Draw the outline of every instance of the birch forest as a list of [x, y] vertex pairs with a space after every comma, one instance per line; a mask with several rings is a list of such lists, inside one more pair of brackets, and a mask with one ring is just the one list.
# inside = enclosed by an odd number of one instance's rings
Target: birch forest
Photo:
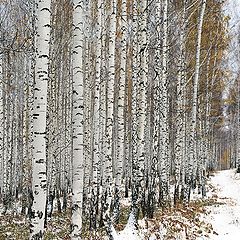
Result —
[[[170, 214], [188, 213], [187, 220], [203, 205], [211, 204], [207, 199], [209, 178], [215, 171], [234, 168], [240, 173], [240, 79], [238, 73], [233, 75], [226, 61], [231, 40], [229, 33], [229, 16], [223, 13], [225, 1], [215, 0], [0, 0], [0, 240], [46, 239], [97, 240], [174, 239], [193, 240], [202, 235], [197, 231], [190, 236], [186, 225], [173, 220], [165, 224]], [[121, 237], [120, 232], [127, 228], [136, 233]], [[239, 41], [234, 50], [238, 55]], [[185, 233], [182, 238], [177, 235], [180, 231]], [[163, 226], [167, 233], [161, 234]], [[181, 230], [175, 230], [178, 224]]]

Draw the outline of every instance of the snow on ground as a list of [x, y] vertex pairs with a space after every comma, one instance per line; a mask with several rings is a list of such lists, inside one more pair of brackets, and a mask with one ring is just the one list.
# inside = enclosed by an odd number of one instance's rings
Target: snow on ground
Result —
[[210, 197], [215, 197], [218, 203], [210, 207], [206, 207], [210, 210], [210, 213], [206, 220], [212, 224], [213, 229], [217, 234], [212, 235], [210, 239], [213, 240], [235, 240], [240, 239], [240, 175], [236, 173], [235, 169], [230, 170], [226, 170], [218, 172], [212, 177], [210, 182], [215, 190], [213, 193], [209, 193]]
[[[165, 211], [158, 211], [153, 219], [143, 219], [138, 221], [140, 229], [136, 230], [133, 219], [131, 215], [126, 226], [122, 231], [118, 232], [113, 229], [114, 240], [165, 240], [236, 240], [240, 239], [240, 174], [236, 174], [236, 169], [216, 172], [208, 181], [208, 189], [207, 198], [201, 199], [195, 192], [194, 197], [189, 206], [184, 206], [180, 205], [176, 207], [173, 206]], [[24, 219], [17, 217], [13, 212], [1, 217], [1, 206], [0, 208], [0, 239], [20, 239], [15, 237], [20, 235], [19, 230], [21, 229], [21, 238], [25, 240], [28, 233], [28, 226]], [[60, 230], [63, 230], [59, 236], [68, 236], [68, 231], [69, 219], [63, 216], [58, 214], [49, 226], [52, 232], [56, 233]], [[129, 206], [129, 199], [125, 199], [124, 206]], [[16, 209], [19, 209], [16, 204]]]
[[[204, 200], [206, 205], [203, 209], [202, 213], [196, 215], [196, 218], [189, 219], [187, 218], [179, 225], [183, 226], [188, 226], [188, 230], [192, 228], [192, 235], [187, 239], [196, 240], [236, 240], [240, 239], [240, 174], [236, 174], [236, 168], [231, 170], [218, 171], [214, 176], [212, 176], [208, 182], [208, 192], [207, 199]], [[133, 225], [133, 221], [130, 216], [128, 223], [123, 231], [118, 233], [114, 231], [114, 240], [141, 240], [145, 239], [144, 235], [149, 229], [144, 228], [144, 220], [139, 221], [140, 231], [135, 230], [135, 226]], [[151, 239], [151, 240], [160, 239], [164, 240], [167, 239], [171, 239], [186, 240], [186, 234], [182, 231], [176, 232], [175, 233], [173, 238], [165, 237], [164, 221], [168, 221], [169, 225], [172, 221], [176, 221], [169, 212], [169, 215], [165, 215], [158, 227], [154, 229], [156, 232], [152, 234], [152, 237], [146, 239]], [[182, 216], [177, 220], [184, 220], [184, 216]], [[175, 219], [179, 213], [179, 212], [175, 212]], [[158, 238], [154, 236], [158, 231]], [[193, 211], [197, 210], [197, 205], [196, 208], [192, 208]], [[169, 222], [168, 218], [173, 218]], [[180, 212], [185, 210], [183, 208]]]
[[134, 240], [139, 240], [143, 238], [139, 235], [139, 234], [134, 225], [134, 221], [133, 216], [131, 213], [128, 222], [123, 231], [122, 231], [118, 234], [113, 228], [113, 234], [114, 240], [125, 240], [129, 239]]

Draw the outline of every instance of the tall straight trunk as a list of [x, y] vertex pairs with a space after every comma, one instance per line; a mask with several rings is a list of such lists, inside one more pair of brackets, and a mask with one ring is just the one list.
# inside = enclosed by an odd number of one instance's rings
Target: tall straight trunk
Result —
[[202, 120], [204, 119], [202, 115], [202, 118], [200, 118], [200, 130], [199, 134], [200, 136], [200, 141], [198, 144], [199, 148], [198, 157], [198, 174], [197, 172], [198, 180], [198, 194], [202, 194], [202, 198], [206, 196], [206, 167], [208, 156], [208, 150], [207, 146], [208, 146], [206, 139], [206, 135], [205, 122]]
[[[26, 213], [26, 208], [29, 207], [28, 195], [29, 193], [31, 174], [31, 170], [30, 172], [31, 167], [30, 142], [30, 111], [29, 109], [30, 105], [29, 101], [30, 95], [30, 83], [29, 78], [27, 75], [23, 88], [24, 96], [23, 103], [24, 101], [23, 112], [23, 127], [22, 131], [23, 131], [22, 135], [23, 147], [22, 151], [23, 151], [22, 175], [22, 186], [23, 190], [22, 195], [22, 208], [21, 213], [24, 214]], [[27, 61], [26, 66], [26, 74], [30, 74], [30, 69], [31, 65], [30, 61]]]
[[84, 127], [84, 134], [83, 138], [84, 146], [83, 152], [84, 158], [84, 194], [85, 194], [89, 196], [89, 189], [90, 191], [89, 185], [91, 181], [91, 173], [92, 155], [91, 151], [93, 150], [93, 132], [91, 131], [91, 127], [93, 124], [93, 116], [91, 111], [93, 110], [93, 103], [92, 92], [93, 85], [92, 87], [94, 77], [93, 74], [94, 65], [89, 64], [93, 61], [92, 57], [90, 57], [94, 54], [93, 51], [93, 45], [92, 43], [88, 43], [88, 41], [85, 41], [84, 51], [83, 55], [85, 56], [84, 61], [84, 69], [83, 67], [84, 75], [84, 87], [83, 85], [84, 91]]
[[93, 229], [96, 229], [97, 225], [98, 198], [99, 177], [100, 153], [100, 146], [99, 142], [100, 138], [100, 100], [101, 94], [100, 96], [101, 64], [101, 44], [102, 46], [101, 37], [102, 18], [101, 5], [103, 4], [101, 0], [98, 0], [97, 3], [97, 10], [96, 8], [97, 14], [97, 29], [96, 33], [97, 37], [96, 50], [96, 62], [95, 67], [96, 71], [95, 82], [95, 94], [93, 112], [94, 112], [93, 121], [93, 150], [92, 173], [92, 184], [91, 195], [92, 193], [91, 202], [92, 202], [91, 209], [92, 214], [91, 217], [91, 227], [93, 227]]
[[205, 104], [202, 104], [201, 109], [199, 106], [199, 123], [201, 131], [200, 132], [200, 145], [200, 151], [198, 161], [199, 161], [198, 174], [198, 193], [203, 195], [201, 196], [205, 198], [206, 192], [206, 171], [207, 165], [209, 158], [209, 148], [208, 141], [210, 118], [210, 92], [209, 94], [210, 88], [210, 75], [209, 77], [210, 69], [210, 63], [211, 55], [210, 51], [209, 51], [206, 64], [206, 91], [205, 100], [203, 96], [202, 102]]
[[138, 173], [138, 158], [137, 160], [138, 152], [137, 154], [138, 146], [138, 137], [137, 133], [138, 133], [137, 110], [138, 105], [137, 98], [138, 85], [139, 57], [138, 52], [139, 54], [138, 35], [138, 13], [137, 15], [138, 8], [138, 4], [137, 0], [133, 0], [132, 13], [132, 33], [133, 37], [132, 42], [132, 78], [131, 107], [132, 107], [131, 112], [132, 116], [131, 117], [131, 125], [132, 137], [131, 141], [132, 155], [132, 177], [131, 175], [132, 180], [131, 184], [132, 190], [132, 214], [134, 218], [135, 224], [137, 224], [138, 210], [138, 183], [137, 179]]
[[106, 175], [103, 173], [105, 165], [106, 143], [106, 131], [107, 103], [106, 105], [107, 99], [107, 69], [107, 52], [106, 41], [107, 37], [106, 12], [106, 1], [103, 1], [103, 2], [101, 6], [101, 27], [102, 33], [101, 40], [101, 77], [102, 81], [100, 81], [100, 107], [99, 111], [100, 111], [99, 115], [100, 119], [99, 118], [100, 130], [99, 137], [100, 155], [99, 178], [100, 179], [99, 196], [99, 201], [100, 199], [98, 206], [100, 214], [99, 213], [100, 217], [99, 225], [103, 227], [103, 213], [104, 209], [105, 199], [103, 195], [105, 191], [105, 189]]
[[[147, 196], [147, 206], [146, 215], [152, 219], [156, 203], [156, 195], [157, 195], [155, 190], [157, 182], [157, 172], [159, 167], [160, 161], [160, 133], [159, 129], [160, 127], [160, 81], [161, 61], [161, 43], [157, 34], [156, 39], [157, 43], [156, 50], [154, 58], [153, 63], [155, 63], [153, 67], [154, 72], [156, 72], [156, 76], [154, 80], [152, 89], [153, 93], [152, 99], [152, 113], [153, 119], [152, 142], [152, 153], [149, 165], [148, 177]], [[157, 32], [161, 32], [161, 23], [162, 19], [161, 8], [161, 1], [157, 0], [155, 4], [156, 20], [156, 26]]]
[[6, 171], [6, 177], [7, 175], [6, 182], [6, 187], [7, 191], [6, 196], [6, 201], [8, 208], [11, 208], [11, 204], [13, 199], [12, 192], [12, 169], [13, 165], [12, 148], [12, 143], [13, 121], [13, 117], [14, 99], [11, 87], [12, 83], [13, 85], [13, 80], [11, 77], [12, 71], [13, 57], [11, 53], [9, 51], [8, 55], [8, 59], [7, 80], [7, 84], [6, 88], [8, 93], [8, 97], [6, 100], [6, 125], [7, 129], [6, 140], [6, 166], [7, 164]]
[[72, 161], [73, 173], [72, 198], [72, 228], [71, 239], [77, 240], [81, 239], [82, 223], [83, 194], [84, 172], [83, 142], [83, 116], [84, 112], [83, 93], [84, 95], [83, 86], [83, 77], [84, 79], [83, 70], [83, 48], [84, 44], [83, 25], [83, 1], [75, 0], [73, 2], [73, 54], [72, 58], [73, 72], [73, 100], [72, 123], [73, 145]]
[[146, 122], [147, 118], [147, 95], [146, 88], [147, 90], [148, 67], [148, 55], [147, 22], [148, 17], [147, 0], [143, 0], [141, 3], [140, 8], [141, 15], [140, 20], [140, 35], [139, 39], [140, 43], [139, 45], [140, 65], [140, 72], [138, 80], [137, 100], [138, 102], [137, 110], [138, 122], [137, 134], [138, 140], [137, 154], [138, 166], [137, 176], [138, 188], [138, 199], [139, 205], [143, 207], [145, 190], [144, 192], [145, 168], [145, 158], [146, 160], [145, 145]]
[[201, 48], [202, 28], [206, 5], [206, 0], [202, 0], [199, 19], [197, 29], [197, 35], [196, 56], [195, 71], [193, 87], [192, 107], [191, 120], [190, 127], [189, 144], [188, 165], [186, 181], [188, 192], [190, 198], [190, 189], [193, 181], [195, 177], [194, 163], [196, 159], [197, 155], [196, 154], [196, 134], [197, 118], [198, 92], [200, 73], [200, 58]]
[[[127, 42], [127, 48], [126, 52], [127, 56], [131, 56], [131, 57], [125, 59], [127, 60], [126, 64], [126, 70], [127, 68], [126, 75], [125, 96], [125, 147], [124, 168], [124, 173], [125, 197], [128, 197], [129, 187], [130, 189], [129, 183], [131, 178], [132, 156], [132, 144], [130, 144], [132, 139], [132, 133], [131, 129], [132, 125], [131, 123], [132, 115], [131, 107], [132, 101], [131, 90], [132, 92], [132, 71], [129, 71], [131, 68], [133, 57], [132, 59], [132, 52], [131, 39], [129, 38]], [[127, 22], [129, 21], [128, 19]]]
[[120, 59], [121, 60], [120, 65], [119, 89], [118, 106], [118, 137], [116, 167], [115, 193], [114, 200], [114, 207], [113, 220], [118, 223], [120, 212], [120, 191], [123, 169], [124, 156], [125, 148], [125, 141], [124, 143], [125, 131], [124, 127], [125, 121], [124, 117], [125, 99], [125, 95], [126, 73], [126, 57], [127, 57], [126, 53], [127, 47], [126, 43], [127, 17], [127, 9], [126, 0], [122, 0], [121, 25], [121, 34], [122, 32]]
[[181, 15], [180, 26], [179, 47], [180, 47], [179, 51], [178, 70], [177, 80], [176, 93], [176, 112], [177, 114], [175, 127], [176, 129], [176, 138], [174, 146], [175, 164], [175, 182], [174, 203], [179, 200], [179, 193], [181, 181], [181, 174], [184, 174], [182, 170], [183, 170], [183, 162], [185, 161], [184, 156], [184, 150], [183, 152], [184, 146], [185, 137], [184, 124], [184, 112], [185, 84], [185, 79], [184, 75], [185, 75], [184, 69], [185, 65], [185, 45], [186, 23], [186, 18], [185, 20], [186, 8], [185, 4], [184, 2], [182, 17]]
[[4, 134], [3, 138], [4, 140], [3, 144], [4, 148], [3, 157], [4, 161], [3, 182], [4, 180], [3, 187], [3, 198], [4, 212], [6, 213], [12, 198], [10, 188], [10, 180], [11, 176], [10, 176], [12, 164], [11, 160], [11, 122], [11, 110], [12, 106], [11, 101], [11, 81], [10, 77], [11, 75], [11, 66], [10, 62], [11, 62], [10, 52], [8, 50], [4, 63], [4, 91], [6, 92], [3, 105], [4, 107]]
[[160, 204], [164, 206], [164, 205], [168, 204], [169, 198], [169, 178], [170, 168], [169, 145], [169, 113], [168, 84], [168, 71], [167, 67], [168, 61], [168, 4], [168, 0], [163, 0], [163, 25], [162, 48], [162, 67], [160, 75], [159, 73], [160, 79], [160, 118], [160, 140], [161, 152], [160, 156], [161, 160], [160, 167]]
[[3, 91], [3, 59], [1, 56], [0, 61], [0, 174], [0, 194], [1, 196], [3, 185], [3, 181], [4, 163], [4, 158], [3, 151], [4, 153], [3, 144], [4, 126], [4, 114], [3, 116], [4, 111], [3, 98], [4, 98]]
[[[6, 206], [5, 201], [7, 194], [7, 157], [8, 153], [7, 144], [7, 134], [8, 130], [7, 123], [7, 117], [8, 113], [7, 108], [8, 104], [7, 103], [7, 96], [6, 92], [7, 86], [6, 67], [7, 63], [5, 53], [3, 56], [2, 67], [2, 71], [3, 77], [2, 75], [3, 80], [2, 85], [4, 91], [3, 92], [3, 96], [2, 100], [3, 106], [3, 137], [2, 142], [3, 146], [5, 146], [2, 151], [2, 160], [3, 160], [2, 164], [3, 174], [2, 172], [3, 180], [3, 185], [2, 192], [3, 204], [5, 208]], [[5, 95], [4, 93], [5, 90]]]
[[113, 151], [113, 138], [114, 104], [114, 94], [115, 72], [115, 51], [116, 29], [116, 1], [112, 0], [110, 4], [110, 15], [109, 38], [109, 60], [108, 58], [109, 64], [108, 74], [107, 93], [107, 108], [106, 131], [106, 136], [105, 143], [106, 147], [105, 156], [105, 173], [104, 171], [105, 177], [105, 192], [104, 194], [106, 198], [104, 209], [103, 219], [104, 219], [107, 229], [109, 235], [111, 240], [111, 227], [110, 212], [113, 193], [113, 155], [112, 157]]
[[[88, 205], [90, 202], [90, 193], [91, 171], [92, 160], [93, 142], [93, 131], [90, 130], [93, 124], [93, 116], [92, 112], [94, 107], [93, 94], [94, 83], [95, 73], [95, 64], [90, 64], [95, 61], [95, 52], [94, 45], [90, 40], [89, 42], [89, 37], [85, 37], [83, 44], [83, 57], [84, 55], [83, 63], [84, 93], [84, 134], [84, 153], [83, 151], [84, 159], [84, 195], [87, 195], [87, 203], [85, 209], [89, 209]], [[89, 36], [91, 33], [91, 27], [92, 22], [91, 18], [87, 16], [92, 14], [94, 10], [91, 10], [91, 4], [94, 5], [94, 3], [87, 2], [89, 3], [84, 4], [83, 15], [84, 13], [84, 20], [86, 27], [83, 35]]]
[[[56, 171], [57, 173], [56, 164], [56, 155], [55, 150], [57, 145], [56, 142], [57, 131], [56, 128], [56, 115], [55, 100], [56, 84], [57, 80], [56, 77], [56, 73], [57, 69], [56, 68], [53, 60], [55, 56], [56, 48], [56, 43], [54, 43], [50, 45], [50, 55], [49, 78], [50, 76], [48, 87], [48, 102], [47, 117], [48, 115], [47, 122], [47, 130], [48, 134], [47, 141], [48, 150], [47, 155], [48, 160], [47, 165], [47, 170], [48, 194], [48, 198], [47, 202], [49, 210], [48, 214], [50, 218], [53, 210], [54, 189], [56, 185]], [[54, 32], [52, 32], [51, 37], [51, 42], [53, 42], [54, 37], [53, 39]], [[52, 24], [56, 24], [56, 19], [52, 20]]]
[[238, 80], [237, 84], [238, 92], [237, 113], [237, 120], [238, 118], [237, 124], [238, 122], [237, 129], [237, 163], [236, 161], [237, 172], [240, 173], [240, 82], [238, 79], [237, 82]]
[[68, 62], [69, 72], [69, 80], [67, 83], [67, 87], [66, 92], [68, 96], [67, 100], [66, 98], [67, 104], [66, 115], [66, 119], [67, 133], [68, 133], [66, 137], [67, 137], [67, 145], [69, 146], [67, 150], [66, 157], [65, 170], [66, 168], [67, 175], [66, 179], [67, 183], [67, 191], [70, 187], [71, 190], [72, 184], [73, 174], [72, 163], [71, 158], [72, 160], [72, 125], [71, 127], [72, 121], [72, 98], [71, 96], [73, 88], [71, 79], [73, 78], [71, 76], [72, 74], [70, 70], [72, 65], [71, 56], [71, 44], [69, 47], [69, 58]]
[[33, 196], [32, 215], [30, 229], [30, 239], [43, 239], [45, 214], [46, 200], [47, 189], [46, 174], [46, 124], [47, 102], [47, 95], [49, 75], [48, 71], [49, 61], [49, 52], [50, 30], [50, 20], [51, 14], [50, 10], [51, 4], [51, 0], [39, 0], [37, 2], [36, 37], [35, 41], [36, 47], [36, 54], [35, 77], [34, 95], [33, 114], [33, 141], [32, 146], [33, 150], [32, 173], [32, 188]]

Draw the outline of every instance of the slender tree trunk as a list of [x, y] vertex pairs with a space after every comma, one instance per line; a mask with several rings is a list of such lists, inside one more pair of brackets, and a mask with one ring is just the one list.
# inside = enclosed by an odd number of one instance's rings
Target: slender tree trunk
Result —
[[46, 124], [47, 102], [48, 77], [49, 53], [50, 30], [51, 4], [51, 0], [45, 0], [41, 1], [39, 0], [37, 3], [36, 38], [35, 40], [36, 48], [35, 82], [34, 93], [33, 116], [33, 141], [32, 145], [33, 149], [32, 174], [32, 184], [33, 198], [32, 213], [30, 229], [30, 239], [42, 239], [44, 232], [44, 223], [45, 217], [46, 197], [47, 192], [46, 171]]
[[184, 5], [183, 14], [181, 18], [180, 25], [181, 23], [180, 32], [180, 36], [179, 40], [180, 48], [179, 54], [180, 54], [178, 65], [179, 63], [178, 70], [177, 80], [176, 101], [176, 114], [177, 112], [176, 121], [176, 140], [174, 145], [175, 149], [174, 148], [175, 160], [175, 182], [174, 203], [179, 200], [179, 193], [181, 181], [181, 174], [184, 174], [182, 170], [183, 170], [183, 162], [185, 161], [184, 156], [184, 150], [183, 152], [184, 146], [185, 137], [184, 124], [184, 114], [185, 108], [184, 110], [185, 84], [184, 70], [185, 64], [185, 34], [186, 28], [185, 30], [186, 25], [185, 12], [186, 12], [185, 7], [185, 3]]
[[97, 2], [97, 29], [96, 36], [97, 34], [96, 53], [96, 60], [95, 69], [96, 69], [94, 101], [94, 106], [93, 113], [94, 111], [93, 128], [93, 153], [92, 172], [91, 197], [91, 226], [95, 231], [97, 227], [97, 222], [98, 200], [98, 195], [99, 179], [100, 157], [100, 141], [99, 143], [100, 137], [100, 96], [101, 98], [100, 92], [101, 70], [101, 48], [102, 42], [101, 44], [102, 16], [101, 7], [103, 3], [99, 0]]
[[204, 16], [206, 5], [206, 0], [202, 0], [199, 19], [198, 24], [197, 37], [196, 56], [195, 71], [193, 87], [192, 107], [190, 131], [189, 140], [189, 147], [188, 162], [188, 166], [186, 180], [187, 187], [189, 194], [189, 198], [190, 196], [190, 189], [192, 184], [193, 184], [195, 172], [194, 167], [194, 161], [195, 163], [197, 157], [196, 152], [196, 137], [197, 115], [197, 108], [198, 96], [198, 92], [200, 73], [200, 59], [201, 47], [202, 29]]
[[0, 57], [0, 174], [0, 198], [1, 200], [2, 191], [4, 183], [3, 179], [4, 167], [4, 149], [3, 145], [4, 129], [4, 109], [3, 100], [4, 96], [3, 89], [3, 57]]
[[106, 142], [105, 165], [105, 191], [104, 195], [106, 199], [104, 206], [104, 211], [103, 218], [105, 222], [108, 234], [110, 239], [112, 239], [111, 232], [112, 232], [111, 227], [111, 218], [110, 213], [113, 194], [113, 128], [114, 122], [113, 124], [114, 118], [114, 94], [115, 72], [115, 51], [116, 29], [116, 1], [112, 0], [110, 4], [110, 15], [109, 38], [109, 66], [108, 77], [109, 77], [107, 85], [107, 108], [106, 131], [106, 137], [105, 142]]
[[[30, 101], [29, 103], [30, 95], [30, 83], [28, 75], [25, 83], [24, 81], [24, 87], [23, 91], [24, 93], [24, 97], [23, 102], [24, 100], [23, 115], [23, 127], [22, 131], [23, 131], [22, 135], [23, 143], [23, 150], [22, 148], [23, 154], [22, 175], [22, 186], [23, 190], [22, 195], [22, 214], [26, 215], [26, 210], [29, 206], [28, 195], [29, 195], [29, 191], [31, 184], [30, 185], [31, 181], [30, 182], [31, 176], [31, 159], [30, 150], [31, 152], [30, 145], [30, 109], [29, 111], [30, 105]], [[27, 61], [26, 66], [26, 74], [30, 74], [30, 68], [31, 66], [30, 61]]]
[[148, 17], [147, 0], [143, 0], [140, 6], [140, 10], [141, 16], [139, 21], [140, 23], [140, 35], [139, 39], [140, 43], [139, 49], [140, 61], [140, 72], [138, 80], [138, 93], [137, 97], [138, 105], [137, 109], [138, 121], [137, 135], [138, 139], [137, 155], [138, 165], [137, 179], [139, 191], [138, 189], [138, 198], [139, 206], [143, 207], [145, 191], [144, 187], [145, 173], [145, 168], [146, 150], [145, 146], [146, 142], [145, 135], [146, 131], [147, 109], [147, 93], [146, 88], [147, 90], [148, 70], [148, 34], [147, 21]]
[[137, 225], [138, 211], [139, 213], [138, 202], [138, 194], [139, 188], [137, 176], [138, 176], [138, 151], [137, 153], [138, 147], [138, 124], [137, 113], [138, 103], [137, 99], [138, 87], [138, 81], [139, 65], [140, 65], [139, 61], [139, 57], [138, 52], [139, 54], [138, 35], [138, 4], [137, 0], [133, 0], [132, 13], [132, 33], [133, 37], [132, 42], [132, 77], [131, 106], [132, 107], [131, 112], [132, 116], [131, 117], [131, 130], [132, 134], [131, 138], [132, 158], [132, 169], [131, 174], [132, 182], [131, 180], [132, 193], [132, 197], [131, 216], [133, 216], [135, 225]]
[[124, 117], [125, 97], [126, 72], [126, 49], [127, 45], [126, 45], [127, 15], [127, 9], [126, 0], [123, 0], [121, 5], [122, 9], [121, 16], [121, 32], [122, 34], [121, 45], [120, 60], [121, 58], [120, 67], [119, 87], [118, 108], [118, 143], [117, 148], [116, 171], [115, 190], [114, 203], [113, 221], [118, 223], [120, 212], [120, 190], [122, 178], [123, 168], [124, 156], [125, 148], [124, 135], [125, 137], [124, 125], [125, 121]]
[[163, 28], [162, 51], [162, 66], [161, 73], [158, 75], [161, 77], [160, 82], [160, 121], [160, 142], [161, 150], [160, 155], [161, 159], [160, 168], [160, 204], [163, 206], [169, 204], [169, 180], [170, 168], [169, 145], [169, 113], [168, 84], [168, 71], [167, 67], [168, 59], [168, 6], [168, 0], [163, 0]]
[[73, 175], [72, 198], [72, 228], [71, 239], [76, 240], [81, 239], [82, 223], [83, 194], [84, 172], [83, 140], [83, 115], [84, 113], [83, 96], [84, 91], [83, 90], [83, 49], [84, 44], [83, 25], [83, 1], [75, 0], [73, 2], [73, 58], [72, 62], [73, 66], [73, 100], [72, 123], [73, 145], [72, 165], [73, 167]]
[[237, 143], [237, 161], [236, 165], [237, 169], [237, 173], [240, 173], [240, 83], [239, 79], [236, 80], [238, 81], [237, 84], [238, 92], [237, 113], [237, 120], [238, 118], [237, 124], [238, 122], [237, 131], [237, 139], [236, 137]]

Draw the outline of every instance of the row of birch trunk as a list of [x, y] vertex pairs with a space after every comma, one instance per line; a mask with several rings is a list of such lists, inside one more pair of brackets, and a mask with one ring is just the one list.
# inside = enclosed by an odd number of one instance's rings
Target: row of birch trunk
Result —
[[[127, 198], [130, 203], [128, 214], [137, 227], [139, 217], [152, 218], [159, 207], [166, 208], [178, 203], [187, 204], [191, 198], [191, 192], [196, 189], [202, 196], [206, 196], [206, 180], [209, 171], [218, 168], [219, 162], [229, 147], [220, 141], [222, 116], [221, 103], [221, 96], [223, 88], [223, 79], [227, 78], [221, 65], [228, 40], [226, 36], [226, 20], [222, 13], [222, 3], [214, 0], [184, 0], [180, 1], [158, 0], [107, 0], [46, 0], [26, 1], [14, 0], [1, 2], [1, 9], [3, 16], [0, 29], [0, 191], [4, 212], [17, 211], [15, 202], [20, 202], [22, 214], [30, 218], [30, 239], [42, 239], [48, 220], [53, 214], [55, 203], [59, 213], [71, 207], [71, 239], [81, 239], [83, 232], [94, 236], [101, 227], [105, 228], [110, 240], [112, 237], [112, 228], [119, 222], [122, 211], [122, 200]], [[234, 156], [233, 150], [229, 155]]]

